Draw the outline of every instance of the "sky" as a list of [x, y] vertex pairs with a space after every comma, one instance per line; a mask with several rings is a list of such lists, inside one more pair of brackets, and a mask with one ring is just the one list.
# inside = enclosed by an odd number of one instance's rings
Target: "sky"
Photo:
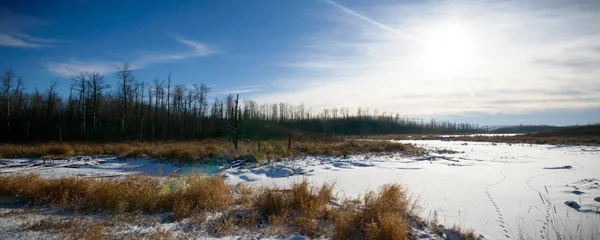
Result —
[[596, 123], [600, 121], [600, 1], [552, 0], [505, 1], [465, 1], [279, 0], [124, 1], [76, 0], [38, 1], [0, 1], [0, 69], [11, 68], [24, 79], [28, 90], [47, 88], [56, 79], [60, 93], [66, 94], [71, 83], [70, 78], [82, 72], [100, 72], [109, 84], [116, 85], [116, 67], [129, 62], [136, 80], [151, 83], [156, 79], [165, 79], [171, 71], [174, 84], [189, 85], [203, 83], [211, 86], [213, 98], [231, 93], [263, 103], [285, 102], [304, 105], [316, 111], [333, 107], [364, 108], [411, 117], [432, 118], [485, 125], [538, 124], [566, 125]]

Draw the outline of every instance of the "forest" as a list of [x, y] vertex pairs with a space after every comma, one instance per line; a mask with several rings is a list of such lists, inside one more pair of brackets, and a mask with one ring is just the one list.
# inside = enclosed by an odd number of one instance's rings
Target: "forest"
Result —
[[[0, 76], [0, 100], [1, 142], [13, 142], [88, 141], [92, 142], [113, 141], [123, 141], [182, 140], [212, 138], [273, 139], [296, 135], [330, 136], [386, 134], [441, 133], [468, 133], [482, 131], [478, 125], [402, 117], [399, 113], [380, 112], [376, 109], [360, 108], [354, 110], [343, 107], [314, 111], [303, 104], [293, 105], [286, 103], [260, 103], [230, 94], [222, 97], [211, 97], [211, 88], [205, 84], [182, 85], [176, 84], [170, 72], [164, 79], [156, 79], [152, 82], [136, 80], [131, 65], [124, 64], [117, 67], [114, 74], [109, 76], [94, 72], [84, 72], [70, 78], [70, 90], [65, 94], [57, 92], [57, 80], [52, 81], [47, 89], [25, 89], [23, 79], [12, 69], [4, 69]], [[108, 76], [117, 80], [113, 83], [108, 83]]]

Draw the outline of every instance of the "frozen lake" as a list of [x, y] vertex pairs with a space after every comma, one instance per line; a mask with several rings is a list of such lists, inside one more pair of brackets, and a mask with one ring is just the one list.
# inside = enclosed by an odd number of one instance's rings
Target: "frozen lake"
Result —
[[[410, 193], [418, 198], [423, 207], [422, 216], [431, 218], [436, 215], [440, 223], [447, 226], [458, 225], [465, 228], [470, 228], [490, 239], [512, 239], [521, 236], [538, 239], [546, 238], [555, 239], [555, 231], [577, 238], [588, 239], [599, 234], [600, 222], [600, 148], [596, 147], [562, 147], [547, 145], [496, 144], [481, 142], [431, 141], [401, 141], [439, 152], [426, 157], [405, 158], [401, 157], [375, 157], [355, 156], [348, 159], [324, 158], [310, 158], [292, 163], [276, 163], [258, 168], [226, 170], [230, 183], [246, 181], [259, 185], [286, 185], [305, 178], [315, 183], [334, 182], [341, 195], [359, 196], [384, 184], [397, 183], [407, 187]], [[580, 207], [566, 206], [565, 201], [573, 201]], [[459, 153], [447, 153], [443, 150], [451, 150]]]
[[82, 157], [49, 161], [42, 165], [41, 160], [23, 159], [0, 160], [0, 170], [1, 174], [34, 173], [50, 178], [66, 176], [89, 177], [111, 177], [141, 172], [164, 176], [172, 174], [181, 174], [196, 170], [207, 172], [219, 171], [231, 183], [247, 182], [257, 186], [285, 186], [305, 178], [316, 184], [335, 182], [339, 198], [346, 196], [360, 196], [384, 184], [397, 183], [405, 186], [412, 195], [418, 198], [423, 208], [421, 215], [427, 218], [437, 217], [439, 222], [447, 226], [458, 225], [464, 228], [470, 228], [490, 239], [512, 239], [517, 238], [556, 239], [555, 231], [579, 239], [588, 239], [600, 236], [600, 151], [600, 147], [509, 144], [429, 140], [425, 141], [401, 141], [428, 149], [432, 152], [429, 156], [414, 157], [392, 156], [373, 156], [357, 155], [346, 158], [326, 157], [311, 157], [285, 162], [272, 162], [256, 167], [237, 166], [224, 168], [216, 163], [181, 168], [170, 163], [144, 159], [120, 160], [110, 156]]

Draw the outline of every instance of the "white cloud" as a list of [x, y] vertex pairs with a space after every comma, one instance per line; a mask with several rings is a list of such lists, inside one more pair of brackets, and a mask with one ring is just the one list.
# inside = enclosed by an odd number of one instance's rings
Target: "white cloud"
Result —
[[121, 63], [115, 62], [89, 62], [71, 61], [66, 62], [58, 63], [51, 63], [47, 64], [47, 68], [49, 71], [64, 77], [71, 77], [75, 76], [80, 73], [85, 72], [97, 72], [103, 74], [114, 72]]
[[233, 89], [229, 89], [221, 92], [217, 92], [217, 94], [239, 94], [250, 93], [261, 92], [265, 90], [266, 88], [262, 86], [243, 86], [245, 87], [241, 87]]
[[46, 47], [47, 45], [39, 43], [33, 42], [23, 38], [19, 38], [18, 36], [13, 36], [6, 34], [0, 33], [0, 46], [11, 47], [33, 48]]
[[[424, 116], [475, 113], [520, 113], [542, 109], [600, 107], [600, 25], [596, 24], [600, 15], [600, 5], [593, 2], [566, 3], [543, 1], [535, 1], [525, 4], [510, 2], [476, 2], [445, 1], [441, 2], [413, 3], [407, 5], [388, 3], [351, 10], [346, 6], [337, 6], [329, 10], [327, 19], [331, 24], [307, 39], [312, 43], [301, 54], [293, 57], [294, 61], [281, 65], [292, 67], [290, 72], [298, 72], [298, 76], [274, 81], [277, 86], [288, 86], [286, 91], [263, 94], [257, 98], [262, 102], [277, 102], [304, 103], [317, 109], [342, 106], [355, 108], [361, 106], [415, 116]], [[399, 32], [415, 39], [398, 38]], [[314, 77], [307, 79], [306, 72], [310, 72]]]
[[207, 46], [207, 45], [196, 41], [188, 40], [180, 38], [177, 38], [176, 40], [181, 43], [185, 44], [194, 48], [195, 50], [195, 56], [205, 56], [214, 53], [215, 51]]
[[55, 43], [61, 42], [58, 40], [35, 37], [25, 33], [34, 29], [47, 25], [48, 23], [38, 18], [16, 13], [7, 9], [0, 8], [0, 47], [36, 48], [51, 47]]
[[[129, 61], [132, 69], [140, 69], [152, 64], [197, 57], [203, 57], [215, 53], [215, 51], [202, 43], [195, 41], [178, 38], [177, 41], [192, 48], [193, 51], [169, 53], [147, 54]], [[98, 72], [103, 74], [112, 72], [116, 72], [117, 67], [123, 63], [117, 61], [80, 61], [72, 60], [64, 62], [51, 62], [47, 64], [46, 63], [48, 71], [64, 77], [69, 77], [74, 76], [82, 72]]]

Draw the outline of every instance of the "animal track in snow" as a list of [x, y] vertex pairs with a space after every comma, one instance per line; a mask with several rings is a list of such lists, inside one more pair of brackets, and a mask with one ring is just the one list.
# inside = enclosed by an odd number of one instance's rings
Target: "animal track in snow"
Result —
[[501, 227], [504, 233], [505, 238], [510, 238], [510, 235], [508, 235], [508, 230], [505, 225], [504, 217], [501, 211], [496, 202], [492, 196], [489, 191], [490, 188], [502, 182], [506, 179], [506, 174], [505, 176], [504, 171], [510, 166], [506, 167], [500, 171], [501, 176], [502, 174], [502, 179], [486, 187], [486, 193], [490, 201], [494, 207], [498, 217], [499, 226]]

